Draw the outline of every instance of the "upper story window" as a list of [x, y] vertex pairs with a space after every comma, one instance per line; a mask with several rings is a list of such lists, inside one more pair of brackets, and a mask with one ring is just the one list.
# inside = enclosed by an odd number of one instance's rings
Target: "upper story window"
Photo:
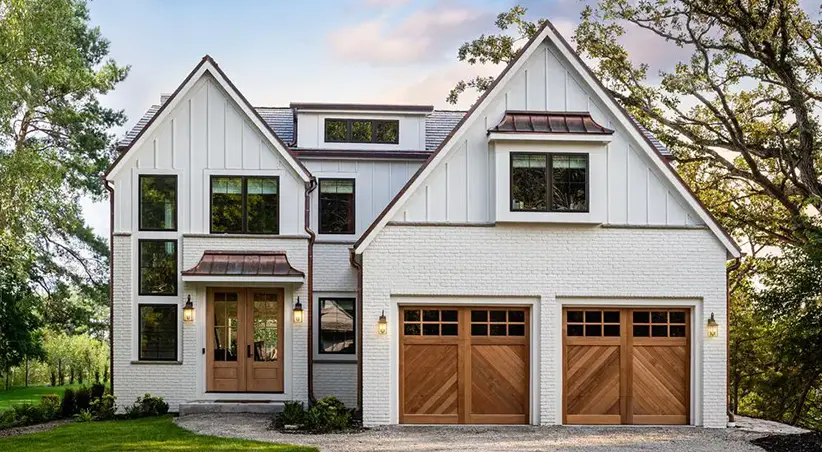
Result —
[[354, 354], [356, 349], [355, 344], [355, 298], [319, 298], [319, 354]]
[[325, 142], [332, 142], [365, 143], [395, 144], [399, 144], [399, 120], [393, 120], [345, 119], [331, 119], [325, 119]]
[[177, 175], [139, 175], [139, 231], [175, 231], [177, 227]]
[[211, 176], [211, 233], [264, 234], [277, 234], [279, 230], [279, 178], [268, 176]]
[[177, 240], [138, 240], [139, 264], [139, 295], [147, 295], [175, 296], [177, 292]]
[[319, 184], [319, 234], [355, 234], [355, 223], [355, 179], [320, 179]]
[[511, 211], [588, 212], [588, 156], [584, 154], [555, 154], [511, 153]]

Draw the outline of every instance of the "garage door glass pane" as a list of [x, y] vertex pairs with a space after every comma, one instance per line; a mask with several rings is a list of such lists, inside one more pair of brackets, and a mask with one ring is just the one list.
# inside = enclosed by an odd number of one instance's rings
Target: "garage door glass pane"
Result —
[[441, 313], [442, 321], [445, 322], [456, 322], [458, 319], [457, 311], [455, 310], [442, 310]]
[[601, 312], [599, 311], [586, 311], [585, 314], [585, 321], [586, 323], [591, 322], [595, 322], [597, 323], [601, 321]]
[[486, 322], [487, 320], [487, 311], [483, 310], [473, 310], [471, 313], [471, 321], [474, 322]]
[[487, 326], [486, 324], [473, 324], [471, 327], [471, 332], [472, 336], [486, 336], [488, 335], [488, 331]]
[[411, 321], [416, 321], [416, 322], [420, 321], [420, 311], [418, 310], [406, 310], [404, 313], [404, 319], [406, 322]]
[[404, 334], [407, 335], [420, 335], [421, 331], [420, 326], [419, 324], [408, 324], [404, 325]]
[[601, 336], [602, 334], [602, 329], [601, 325], [586, 325], [585, 330], [585, 335], [588, 336]]
[[423, 335], [426, 336], [434, 336], [439, 335], [439, 329], [440, 325], [438, 324], [423, 324]]
[[650, 313], [648, 312], [640, 311], [637, 311], [633, 312], [633, 322], [636, 323], [650, 323], [649, 321], [650, 317]]
[[567, 328], [567, 335], [570, 336], [583, 336], [583, 325], [568, 325]]
[[506, 331], [506, 325], [504, 324], [491, 324], [490, 327], [490, 335], [493, 336], [506, 336], [507, 332]]
[[667, 329], [667, 325], [654, 325], [652, 328], [652, 336], [655, 337], [667, 337], [668, 333]]
[[648, 337], [650, 334], [650, 327], [646, 325], [635, 325], [633, 328], [633, 336], [636, 337]]
[[669, 313], [670, 319], [670, 323], [675, 324], [684, 324], [685, 322], [685, 312], [674, 311]]
[[620, 312], [618, 311], [608, 311], [604, 312], [604, 322], [607, 323], [619, 323], [620, 321]]
[[604, 328], [604, 336], [609, 337], [616, 337], [620, 336], [620, 326], [618, 325], [605, 325]]
[[455, 322], [454, 324], [442, 324], [441, 328], [441, 332], [442, 336], [457, 336], [458, 334], [458, 326]]
[[685, 327], [684, 325], [671, 325], [670, 328], [670, 336], [673, 337], [684, 337], [686, 336], [686, 332]]
[[493, 322], [506, 322], [506, 311], [490, 311], [490, 321]]
[[439, 321], [439, 310], [424, 310], [423, 313], [423, 321]]
[[510, 324], [508, 327], [508, 335], [511, 336], [524, 336], [525, 334], [525, 325], [523, 324]]
[[568, 311], [567, 314], [567, 322], [582, 323], [583, 321], [583, 312], [581, 311]]
[[667, 312], [661, 311], [663, 312], [652, 312], [651, 316], [652, 320], [652, 323], [667, 323]]

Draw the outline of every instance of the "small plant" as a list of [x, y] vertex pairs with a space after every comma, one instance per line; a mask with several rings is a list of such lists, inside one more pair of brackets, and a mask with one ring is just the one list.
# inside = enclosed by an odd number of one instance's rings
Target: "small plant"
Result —
[[100, 420], [107, 420], [114, 419], [116, 412], [116, 397], [110, 393], [106, 393], [101, 397], [93, 400], [91, 408], [91, 411], [95, 419]]
[[79, 422], [90, 422], [94, 420], [94, 416], [90, 410], [86, 409], [87, 410], [81, 410], [76, 416], [75, 414], [75, 419]]
[[135, 418], [151, 416], [160, 416], [166, 414], [169, 408], [168, 404], [164, 402], [163, 397], [154, 397], [149, 394], [145, 394], [143, 397], [137, 399], [133, 405], [129, 407], [126, 407], [126, 417], [131, 418]]
[[92, 385], [90, 390], [92, 403], [96, 399], [101, 399], [106, 392], [106, 388], [104, 384], [96, 383]]
[[285, 404], [282, 412], [277, 413], [273, 421], [273, 427], [280, 429], [284, 428], [287, 426], [299, 426], [303, 425], [305, 418], [305, 411], [303, 403], [298, 401], [285, 402]]
[[27, 403], [23, 403], [25, 404], [12, 406], [12, 409], [15, 413], [19, 425], [26, 425], [44, 422], [49, 419], [46, 418], [40, 405], [35, 405]]
[[0, 428], [6, 428], [13, 427], [18, 425], [18, 421], [16, 416], [16, 412], [12, 409], [10, 409], [0, 413]]
[[77, 412], [76, 403], [75, 392], [71, 389], [66, 389], [63, 396], [61, 403], [62, 416], [68, 418], [72, 416]]
[[46, 395], [41, 397], [40, 407], [42, 411], [45, 418], [49, 420], [58, 418], [61, 414], [61, 403], [60, 398], [56, 395]]
[[78, 413], [84, 410], [90, 410], [92, 398], [91, 391], [88, 387], [81, 387], [76, 390], [75, 394], [76, 406], [76, 410]]

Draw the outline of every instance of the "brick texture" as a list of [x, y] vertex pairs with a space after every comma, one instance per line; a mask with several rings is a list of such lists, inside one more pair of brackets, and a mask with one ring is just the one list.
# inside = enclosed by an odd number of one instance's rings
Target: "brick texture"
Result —
[[[391, 313], [392, 296], [521, 296], [538, 297], [540, 310], [539, 326], [540, 334], [539, 354], [533, 357], [539, 370], [539, 401], [540, 424], [560, 424], [562, 353], [558, 345], [561, 332], [561, 307], [558, 300], [567, 297], [643, 299], [687, 298], [702, 304], [702, 318], [695, 318], [698, 333], [704, 337], [704, 324], [712, 311], [720, 327], [720, 337], [703, 340], [701, 349], [696, 351], [697, 359], [702, 359], [702, 375], [697, 375], [694, 383], [702, 426], [725, 427], [726, 323], [725, 300], [725, 250], [710, 232], [704, 229], [640, 229], [538, 225], [498, 225], [494, 227], [454, 227], [391, 225], [384, 229], [364, 253], [364, 324], [374, 323], [383, 309]], [[396, 365], [396, 355], [391, 355], [391, 336], [377, 336], [375, 329], [366, 327], [363, 332], [363, 404], [365, 425], [395, 423], [396, 409], [389, 404], [393, 389], [390, 372]], [[392, 328], [398, 319], [389, 319]]]

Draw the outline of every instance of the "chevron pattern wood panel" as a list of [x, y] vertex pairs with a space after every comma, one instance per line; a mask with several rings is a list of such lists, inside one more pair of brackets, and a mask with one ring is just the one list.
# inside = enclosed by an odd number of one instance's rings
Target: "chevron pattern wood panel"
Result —
[[685, 424], [688, 411], [687, 388], [688, 384], [687, 365], [689, 356], [687, 348], [683, 346], [633, 346], [633, 389], [632, 408], [635, 423], [659, 423], [657, 422]]
[[567, 371], [567, 412], [569, 419], [569, 423], [595, 423], [608, 422], [613, 423], [615, 418], [619, 424], [620, 408], [620, 346], [602, 346], [581, 345], [566, 347]]
[[417, 419], [416, 422], [445, 422], [456, 423], [458, 412], [458, 384], [457, 345], [424, 345], [403, 345], [404, 372], [402, 377], [404, 381], [403, 387], [404, 416], [426, 416], [431, 419]]
[[519, 415], [523, 416], [527, 413], [528, 391], [528, 353], [527, 346], [517, 345], [473, 345], [471, 353], [472, 386], [471, 391], [471, 414], [506, 415]]

